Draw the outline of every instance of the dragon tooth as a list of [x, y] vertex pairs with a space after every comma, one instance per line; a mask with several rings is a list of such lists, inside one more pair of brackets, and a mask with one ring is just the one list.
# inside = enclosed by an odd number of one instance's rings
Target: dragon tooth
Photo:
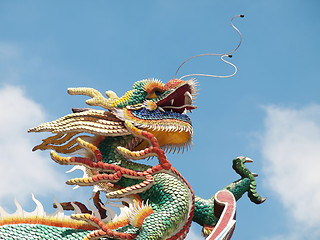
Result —
[[183, 112], [183, 114], [187, 114], [187, 109], [185, 108]]
[[158, 109], [163, 112], [165, 112], [165, 111], [162, 107], [158, 106]]
[[171, 105], [175, 104], [174, 103], [174, 99], [173, 99], [170, 101]]
[[189, 91], [187, 91], [184, 93], [185, 99], [185, 105], [191, 105], [192, 103], [192, 96]]

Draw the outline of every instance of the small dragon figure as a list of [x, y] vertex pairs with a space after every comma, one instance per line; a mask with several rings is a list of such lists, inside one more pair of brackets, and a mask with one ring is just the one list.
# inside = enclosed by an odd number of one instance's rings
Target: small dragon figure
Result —
[[[209, 239], [230, 239], [234, 227], [235, 203], [246, 191], [250, 200], [258, 205], [266, 200], [256, 192], [255, 174], [251, 173], [243, 164], [253, 161], [249, 158], [239, 157], [233, 160], [233, 169], [240, 175], [240, 179], [227, 186], [209, 199], [203, 199], [194, 195], [192, 188], [184, 178], [171, 164], [167, 158], [165, 152], [188, 149], [192, 141], [193, 128], [187, 112], [197, 108], [193, 104], [197, 90], [195, 80], [172, 79], [165, 84], [155, 79], [136, 81], [132, 89], [119, 98], [113, 91], [106, 91], [107, 99], [97, 90], [90, 88], [69, 88], [68, 93], [72, 95], [85, 95], [91, 97], [85, 102], [91, 106], [101, 106], [104, 110], [86, 108], [74, 109], [72, 113], [54, 121], [42, 124], [29, 130], [29, 132], [50, 132], [54, 134], [47, 138], [32, 150], [51, 149], [51, 159], [62, 165], [71, 165], [84, 172], [84, 177], [67, 180], [66, 184], [80, 186], [93, 186], [93, 200], [95, 207], [89, 206], [92, 210], [88, 209], [85, 204], [78, 202], [55, 202], [56, 214], [51, 215], [39, 210], [32, 214], [20, 210], [20, 216], [7, 214], [0, 207], [0, 239], [80, 239], [86, 240], [101, 239], [172, 240], [185, 238], [193, 220], [203, 226], [203, 235]], [[222, 218], [228, 214], [227, 205], [222, 202], [228, 198], [234, 206], [230, 218], [234, 224], [229, 224], [229, 234], [213, 236], [215, 230], [221, 228]], [[108, 204], [113, 199], [118, 199], [121, 213], [115, 217]], [[154, 156], [158, 163], [151, 165], [140, 164], [136, 161]], [[74, 214], [69, 217], [63, 214], [63, 210], [74, 210]], [[103, 203], [101, 199], [103, 193], [108, 202]]]

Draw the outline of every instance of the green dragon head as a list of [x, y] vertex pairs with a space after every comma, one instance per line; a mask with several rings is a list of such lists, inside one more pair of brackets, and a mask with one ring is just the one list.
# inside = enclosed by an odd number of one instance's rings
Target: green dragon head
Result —
[[119, 118], [125, 121], [127, 120], [131, 122], [137, 127], [151, 132], [157, 139], [161, 147], [162, 146], [188, 146], [192, 139], [192, 126], [191, 121], [187, 114], [188, 110], [191, 111], [196, 108], [193, 104], [193, 101], [196, 90], [195, 89], [195, 83], [193, 80], [185, 81], [174, 79], [165, 84], [162, 83], [158, 80], [153, 79], [151, 80], [142, 80], [135, 83], [132, 90], [128, 92], [122, 97], [112, 102], [113, 108], [112, 110]]

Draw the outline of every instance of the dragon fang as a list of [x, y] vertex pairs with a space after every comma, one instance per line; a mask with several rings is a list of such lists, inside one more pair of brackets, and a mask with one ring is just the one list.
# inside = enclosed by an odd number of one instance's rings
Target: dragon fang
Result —
[[[93, 202], [95, 207], [78, 202], [55, 203], [58, 212], [52, 217], [44, 212], [41, 204], [36, 200], [39, 211], [32, 213], [24, 212], [16, 202], [19, 211], [12, 216], [0, 208], [0, 239], [84, 239], [131, 239], [142, 240], [185, 239], [193, 220], [203, 226], [203, 235], [208, 239], [230, 239], [234, 228], [235, 220], [235, 202], [246, 192], [253, 203], [260, 204], [266, 199], [257, 194], [255, 176], [243, 164], [253, 161], [245, 157], [238, 157], [233, 160], [233, 169], [240, 175], [240, 179], [232, 183], [209, 199], [203, 199], [194, 195], [192, 188], [184, 178], [171, 164], [166, 156], [165, 151], [182, 151], [191, 146], [193, 130], [192, 124], [187, 112], [197, 108], [193, 104], [197, 92], [195, 80], [172, 79], [165, 84], [155, 79], [137, 81], [131, 90], [121, 97], [110, 91], [106, 91], [107, 99], [97, 90], [90, 88], [72, 88], [67, 90], [70, 95], [85, 95], [91, 97], [85, 102], [91, 106], [100, 106], [105, 110], [97, 110], [89, 108], [73, 109], [73, 113], [51, 122], [41, 124], [28, 132], [49, 132], [53, 134], [32, 150], [42, 150], [51, 149], [51, 159], [62, 165], [72, 165], [76, 169], [83, 170], [85, 176], [68, 180], [66, 184], [78, 186], [93, 186]], [[159, 162], [152, 165], [141, 164], [136, 161], [154, 156]], [[108, 205], [120, 207], [121, 213], [117, 217]], [[74, 210], [74, 214], [69, 217], [63, 214], [63, 210]], [[102, 204], [101, 194], [105, 194], [108, 200], [106, 204]], [[73, 155], [68, 157], [59, 154]], [[111, 202], [117, 200], [117, 204]]]

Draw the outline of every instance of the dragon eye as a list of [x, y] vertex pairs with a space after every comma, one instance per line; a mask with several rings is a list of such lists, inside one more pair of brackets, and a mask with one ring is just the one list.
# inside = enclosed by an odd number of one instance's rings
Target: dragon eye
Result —
[[147, 95], [147, 99], [151, 99], [156, 98], [162, 94], [162, 91], [159, 89], [157, 88], [153, 90]]
[[156, 96], [159, 96], [163, 93], [161, 91], [157, 91], [157, 90], [154, 92]]

